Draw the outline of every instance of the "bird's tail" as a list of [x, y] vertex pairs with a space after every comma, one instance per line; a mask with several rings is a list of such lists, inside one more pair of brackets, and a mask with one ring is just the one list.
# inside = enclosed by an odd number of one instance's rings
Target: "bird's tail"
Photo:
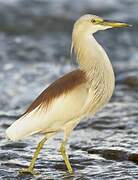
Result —
[[38, 121], [38, 117], [37, 115], [33, 116], [30, 112], [28, 115], [25, 115], [20, 118], [13, 123], [6, 131], [6, 134], [9, 139], [13, 141], [17, 141], [33, 134], [40, 132], [40, 128], [41, 129]]

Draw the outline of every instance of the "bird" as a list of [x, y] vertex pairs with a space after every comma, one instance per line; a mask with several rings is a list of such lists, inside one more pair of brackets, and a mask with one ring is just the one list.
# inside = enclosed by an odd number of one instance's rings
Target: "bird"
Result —
[[6, 135], [10, 140], [15, 141], [21, 140], [25, 138], [34, 134], [42, 133], [44, 136], [39, 143], [35, 151], [32, 159], [29, 166], [25, 168], [20, 169], [18, 172], [22, 174], [27, 173], [34, 175], [38, 174], [38, 172], [35, 168], [35, 163], [42, 148], [46, 141], [50, 138], [54, 136], [59, 132], [63, 132], [64, 134], [62, 142], [61, 141], [60, 151], [68, 171], [71, 175], [74, 171], [69, 160], [69, 157], [67, 153], [66, 148], [67, 141], [70, 135], [73, 130], [79, 123], [84, 118], [88, 119], [89, 117], [93, 116], [102, 108], [108, 103], [113, 93], [115, 85], [115, 77], [112, 65], [106, 52], [102, 46], [98, 43], [94, 36], [95, 32], [113, 28], [129, 27], [130, 25], [126, 23], [114, 21], [110, 21], [96, 15], [87, 14], [80, 17], [74, 24], [72, 34], [71, 53], [74, 52], [78, 66], [78, 68], [64, 75], [55, 81], [40, 94], [21, 116], [21, 117], [14, 122], [11, 126], [7, 128]]

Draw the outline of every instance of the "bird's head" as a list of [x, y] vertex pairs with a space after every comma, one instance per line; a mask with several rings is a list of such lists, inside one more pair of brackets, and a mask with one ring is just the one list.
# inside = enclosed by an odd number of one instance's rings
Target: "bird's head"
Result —
[[79, 18], [76, 22], [74, 26], [74, 29], [76, 29], [82, 32], [87, 32], [94, 33], [100, 30], [103, 30], [111, 28], [115, 28], [128, 27], [132, 25], [127, 25], [129, 24], [114, 21], [104, 20], [104, 19], [100, 17], [95, 15], [88, 14], [86, 15], [85, 15]]

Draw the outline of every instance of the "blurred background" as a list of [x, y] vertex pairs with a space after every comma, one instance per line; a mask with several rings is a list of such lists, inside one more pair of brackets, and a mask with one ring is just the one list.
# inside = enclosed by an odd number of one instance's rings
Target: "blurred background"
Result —
[[[117, 180], [130, 179], [138, 179], [138, 37], [138, 0], [48, 0], [0, 0], [0, 175], [1, 179], [79, 179], [110, 180], [111, 178]], [[116, 20], [126, 22], [133, 25], [133, 28], [115, 29], [99, 32], [95, 35], [97, 39], [107, 51], [113, 65], [116, 76], [116, 88], [113, 96], [109, 104], [93, 118], [82, 122], [75, 130], [69, 140], [70, 147], [68, 149], [72, 165], [76, 171], [72, 177], [66, 173], [64, 164], [58, 152], [59, 143], [61, 139], [60, 135], [50, 142], [43, 150], [37, 162], [36, 167], [42, 174], [35, 178], [28, 175], [22, 177], [18, 175], [18, 169], [27, 165], [31, 158], [39, 138], [39, 136], [35, 136], [17, 143], [8, 142], [5, 138], [5, 130], [14, 120], [18, 118], [39, 93], [49, 85], [49, 84], [60, 76], [70, 71], [76, 67], [75, 59], [71, 59], [70, 54], [71, 34], [74, 22], [80, 16], [88, 13], [95, 14], [111, 20]]]

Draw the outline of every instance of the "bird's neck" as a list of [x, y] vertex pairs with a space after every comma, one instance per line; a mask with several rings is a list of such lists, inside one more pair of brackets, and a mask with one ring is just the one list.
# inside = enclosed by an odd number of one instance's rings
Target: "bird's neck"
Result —
[[110, 63], [107, 61], [109, 61], [108, 57], [106, 53], [99, 43], [96, 40], [92, 35], [81, 35], [83, 36], [74, 35], [73, 40], [73, 45], [76, 56], [78, 63], [79, 64], [81, 69], [87, 72], [91, 71], [95, 66], [99, 66], [103, 64]]
[[[90, 33], [89, 37], [87, 34], [80, 36], [79, 33], [75, 34], [73, 32], [73, 45], [77, 60], [80, 66], [80, 69], [85, 72], [87, 79], [87, 80], [89, 87], [89, 92], [92, 92], [91, 98], [92, 97], [96, 98], [95, 103], [98, 105], [95, 105], [96, 110], [91, 110], [94, 112], [104, 104], [109, 100], [113, 92], [115, 80], [113, 71], [112, 66], [108, 57], [105, 51], [101, 46]], [[96, 107], [99, 106], [101, 106], [100, 107]]]
[[79, 65], [81, 70], [85, 71], [85, 72], [88, 76], [90, 75], [94, 75], [92, 74], [97, 72], [96, 71], [102, 75], [102, 73], [109, 75], [114, 76], [114, 75], [113, 71], [112, 66], [108, 57], [105, 51], [102, 47], [91, 34], [87, 35], [85, 34], [83, 35], [82, 33], [82, 36], [78, 35], [79, 33], [77, 34], [73, 34], [73, 45], [74, 49], [77, 59]]

